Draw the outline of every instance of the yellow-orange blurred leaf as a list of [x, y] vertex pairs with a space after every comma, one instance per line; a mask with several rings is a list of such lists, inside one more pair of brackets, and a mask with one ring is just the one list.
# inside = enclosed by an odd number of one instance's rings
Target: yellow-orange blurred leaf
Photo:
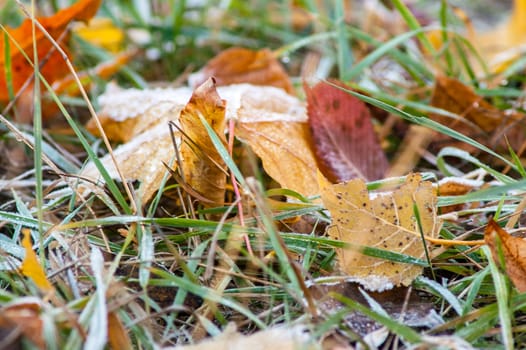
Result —
[[113, 24], [112, 20], [108, 18], [94, 18], [86, 24], [78, 24], [73, 30], [78, 36], [94, 45], [99, 46], [107, 50], [115, 53], [121, 51], [124, 41], [124, 32]]
[[284, 188], [290, 189], [307, 196], [318, 194], [318, 185], [316, 179], [316, 160], [310, 148], [310, 133], [307, 123], [288, 121], [284, 120], [272, 122], [240, 122], [236, 124], [236, 135], [250, 145], [253, 150], [262, 161], [265, 171]]
[[293, 93], [293, 88], [289, 78], [282, 66], [277, 60], [275, 54], [271, 51], [267, 49], [256, 51], [238, 47], [234, 47], [223, 51], [211, 60], [197, 73], [192, 76], [191, 81], [191, 85], [195, 86], [200, 84], [210, 77], [214, 77], [218, 86], [245, 83], [256, 85], [272, 86], [284, 89], [287, 93]]
[[[490, 247], [493, 257], [496, 262], [500, 262], [500, 256], [499, 252], [501, 252], [504, 259], [507, 274], [519, 292], [523, 293], [526, 292], [526, 239], [512, 236], [498, 225], [494, 220], [490, 220], [485, 231], [484, 237], [486, 244]], [[497, 243], [497, 237], [499, 238], [500, 244]]]
[[22, 263], [21, 269], [24, 276], [29, 277], [43, 292], [47, 292], [53, 289], [52, 285], [48, 280], [46, 276], [45, 272], [34, 251], [32, 247], [30, 231], [29, 229], [25, 229], [21, 232], [23, 233], [22, 245], [25, 250], [25, 257]]
[[[34, 72], [32, 65], [27, 61], [22, 53], [22, 51], [29, 57], [33, 57], [33, 39], [36, 42], [40, 63], [44, 63], [40, 70], [41, 73], [48, 82], [52, 82], [63, 77], [69, 73], [66, 63], [58, 51], [54, 49], [52, 44], [42, 31], [37, 28], [34, 37], [32, 34], [32, 20], [26, 19], [18, 28], [14, 29], [8, 27], [7, 29], [11, 37], [9, 41], [11, 56], [13, 77], [12, 82], [15, 94], [22, 87], [26, 80], [32, 76]], [[86, 21], [93, 17], [100, 6], [101, 0], [81, 0], [70, 7], [62, 10], [50, 17], [38, 18], [38, 20], [51, 36], [56, 40], [63, 35], [66, 30], [69, 23], [75, 20], [82, 21]], [[5, 59], [4, 55], [0, 55], [0, 102], [6, 102], [9, 98], [7, 87], [5, 67]], [[6, 43], [5, 43], [3, 34], [0, 38], [0, 52], [4, 52]], [[17, 44], [20, 47], [21, 51], [17, 48]]]
[[218, 205], [222, 205], [224, 201], [226, 179], [225, 164], [211, 140], [200, 118], [201, 115], [213, 129], [219, 138], [226, 144], [225, 135], [225, 101], [221, 99], [215, 87], [214, 81], [210, 78], [195, 90], [190, 100], [181, 113], [180, 118], [181, 129], [184, 135], [180, 151], [183, 160], [182, 165], [182, 172], [186, 183], [201, 195]]
[[121, 321], [118, 315], [114, 312], [110, 312], [108, 315], [108, 339], [111, 349], [119, 350], [123, 350], [132, 349], [132, 344], [129, 335]]
[[[430, 182], [421, 180], [420, 174], [413, 174], [408, 176], [405, 183], [391, 192], [380, 192], [371, 197], [363, 180], [359, 179], [332, 185], [320, 175], [321, 198], [325, 206], [331, 213], [333, 225], [328, 228], [329, 237], [361, 247], [373, 247], [418, 258], [425, 258], [424, 245], [415, 212], [415, 206], [418, 210], [423, 235], [434, 238], [438, 235], [440, 223], [436, 216], [436, 194]], [[383, 290], [400, 285], [409, 285], [422, 271], [422, 267], [409, 264], [393, 262], [364, 255], [360, 249], [351, 247], [336, 249], [341, 270], [370, 290]]]

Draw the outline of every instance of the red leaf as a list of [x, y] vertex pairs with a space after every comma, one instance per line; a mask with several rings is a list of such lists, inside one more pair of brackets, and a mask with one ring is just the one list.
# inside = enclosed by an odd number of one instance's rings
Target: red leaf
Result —
[[[314, 143], [314, 149], [320, 171], [333, 183], [340, 182], [356, 178], [361, 178], [368, 181], [379, 179], [383, 177], [388, 167], [388, 163], [385, 154], [381, 148], [371, 122], [371, 114], [367, 106], [360, 100], [340, 89], [326, 82], [321, 82], [312, 87], [304, 84], [307, 100], [307, 107], [308, 119]], [[341, 83], [336, 83], [344, 88], [350, 89]]]

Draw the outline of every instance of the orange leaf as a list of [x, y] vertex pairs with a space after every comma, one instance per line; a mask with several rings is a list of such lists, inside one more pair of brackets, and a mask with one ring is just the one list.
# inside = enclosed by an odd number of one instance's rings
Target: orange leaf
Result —
[[131, 340], [128, 333], [125, 328], [116, 312], [109, 312], [108, 315], [108, 340], [111, 348], [117, 350], [121, 350], [132, 349]]
[[[32, 59], [33, 39], [35, 40], [37, 47], [39, 62], [42, 66], [40, 71], [47, 81], [51, 83], [56, 80], [68, 74], [69, 70], [64, 60], [58, 52], [54, 49], [52, 44], [43, 32], [37, 26], [35, 36], [32, 35], [32, 20], [26, 19], [19, 28], [14, 29], [8, 27], [7, 29], [11, 37], [9, 41], [11, 52], [11, 57], [13, 77], [13, 86], [15, 94], [33, 74], [34, 70], [30, 62], [26, 60], [22, 52]], [[72, 21], [77, 20], [86, 21], [95, 15], [99, 7], [102, 0], [81, 0], [70, 7], [62, 10], [50, 17], [39, 18], [37, 19], [50, 35], [56, 40], [62, 42], [62, 37], [67, 29], [67, 25]], [[0, 102], [5, 102], [9, 99], [7, 87], [4, 55], [0, 55]], [[3, 35], [0, 39], [0, 52], [3, 52], [6, 44]], [[20, 50], [16, 47], [20, 46]]]
[[[518, 291], [522, 293], [526, 292], [526, 240], [522, 238], [512, 236], [498, 225], [494, 220], [490, 220], [485, 231], [484, 237], [486, 244], [490, 247], [493, 257], [496, 262], [500, 262], [500, 256], [499, 252], [502, 252], [505, 264], [506, 272]], [[500, 247], [496, 240], [497, 236], [500, 241]]]
[[[382, 178], [388, 167], [388, 163], [385, 154], [381, 148], [373, 128], [371, 113], [366, 105], [362, 101], [340, 89], [325, 82], [321, 82], [312, 87], [304, 84], [307, 100], [309, 121], [317, 162], [321, 172], [332, 182], [339, 182], [357, 178], [368, 180], [376, 180]], [[339, 83], [344, 88], [349, 88]]]
[[25, 249], [25, 257], [21, 267], [23, 275], [32, 279], [35, 284], [44, 292], [50, 292], [53, 288], [51, 284], [47, 278], [44, 270], [37, 257], [37, 256], [33, 250], [30, 235], [30, 229], [25, 229], [22, 231], [23, 235], [22, 244]]
[[190, 100], [181, 113], [180, 122], [184, 136], [180, 151], [183, 159], [182, 170], [185, 181], [189, 186], [200, 194], [218, 205], [222, 205], [224, 199], [226, 179], [225, 164], [210, 138], [199, 117], [202, 116], [226, 145], [225, 135], [225, 111], [226, 105], [217, 92], [214, 81], [210, 78], [195, 90]]
[[[524, 139], [524, 129], [519, 122], [525, 117], [521, 114], [516, 112], [509, 113], [499, 110], [481, 97], [476, 94], [472, 88], [453, 78], [442, 76], [437, 76], [431, 102], [431, 106], [440, 108], [458, 115], [461, 117], [454, 119], [454, 118], [433, 114], [430, 117], [436, 121], [469, 136], [473, 137], [484, 144], [493, 147], [507, 137], [512, 147], [516, 149], [519, 147]], [[459, 144], [458, 146], [465, 149], [466, 144]], [[445, 137], [440, 135], [438, 141]], [[508, 146], [504, 144], [505, 150]]]
[[207, 63], [197, 74], [193, 75], [191, 85], [196, 86], [202, 83], [210, 77], [214, 77], [218, 86], [242, 83], [249, 83], [255, 85], [259, 85], [272, 86], [284, 89], [287, 93], [293, 93], [293, 88], [289, 78], [281, 64], [277, 60], [273, 52], [268, 49], [264, 49], [259, 51], [254, 51], [243, 48], [234, 47], [222, 52]]

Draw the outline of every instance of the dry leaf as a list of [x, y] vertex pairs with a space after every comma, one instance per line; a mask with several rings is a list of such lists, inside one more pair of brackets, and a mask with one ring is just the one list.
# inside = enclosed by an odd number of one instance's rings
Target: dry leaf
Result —
[[184, 136], [180, 151], [182, 158], [182, 172], [183, 180], [193, 189], [216, 205], [222, 205], [224, 201], [226, 179], [225, 164], [221, 156], [212, 142], [200, 118], [201, 115], [213, 129], [222, 142], [226, 144], [225, 133], [225, 102], [216, 91], [214, 79], [210, 78], [195, 90], [189, 102], [181, 113], [180, 118], [181, 129]]
[[[424, 258], [424, 247], [414, 210], [415, 205], [418, 210], [424, 236], [436, 238], [440, 228], [440, 223], [436, 216], [437, 209], [435, 192], [430, 182], [421, 180], [420, 174], [413, 174], [408, 176], [405, 183], [390, 193], [377, 193], [371, 197], [362, 179], [356, 179], [343, 183], [331, 185], [320, 176], [321, 197], [325, 206], [331, 213], [333, 225], [327, 231], [330, 237], [360, 247], [373, 247], [418, 258]], [[370, 290], [382, 290], [401, 285], [408, 286], [422, 271], [422, 267], [408, 264], [396, 263], [365, 255], [358, 249], [351, 247], [337, 249], [340, 268], [347, 274]]]
[[504, 259], [507, 274], [519, 292], [522, 293], [526, 292], [526, 239], [512, 236], [498, 225], [494, 220], [490, 220], [485, 231], [484, 237], [486, 244], [490, 247], [493, 258], [496, 262], [500, 261], [500, 251]]
[[263, 331], [260, 331], [250, 335], [244, 335], [236, 331], [235, 325], [230, 324], [224, 332], [212, 339], [208, 339], [194, 345], [178, 346], [161, 348], [164, 350], [208, 350], [225, 349], [234, 350], [257, 349], [278, 349], [282, 350], [311, 349], [317, 349], [317, 347], [309, 341], [310, 337], [304, 326], [298, 325], [294, 326], [269, 328]]
[[12, 328], [15, 333], [17, 328], [21, 331], [22, 335], [29, 339], [38, 349], [46, 349], [46, 344], [43, 337], [43, 321], [40, 316], [42, 305], [41, 300], [33, 297], [20, 297], [16, 301], [5, 306], [0, 309], [0, 329], [7, 329]]
[[[387, 159], [379, 143], [373, 128], [371, 114], [365, 104], [357, 98], [336, 87], [325, 82], [321, 82], [312, 87], [304, 84], [307, 100], [309, 123], [312, 136], [314, 149], [318, 166], [321, 172], [333, 183], [349, 180], [357, 177], [369, 181], [382, 178], [388, 167]], [[337, 83], [344, 88], [350, 89], [342, 84]]]
[[245, 83], [249, 83], [254, 85], [271, 86], [277, 87], [283, 89], [288, 93], [294, 92], [291, 82], [282, 65], [278, 62], [274, 53], [268, 49], [264, 49], [255, 51], [243, 48], [234, 47], [223, 51], [211, 60], [197, 73], [191, 76], [190, 81], [191, 86], [198, 86], [210, 77], [215, 77], [217, 86]]
[[108, 341], [110, 345], [111, 349], [118, 350], [122, 350], [133, 349], [132, 344], [129, 335], [116, 312], [109, 312], [108, 315]]
[[[15, 95], [29, 77], [33, 76], [34, 69], [17, 47], [17, 44], [27, 56], [33, 58], [33, 47], [32, 24], [31, 19], [26, 19], [19, 28], [13, 29], [8, 27], [7, 29], [12, 38], [9, 42], [11, 52], [11, 56], [13, 77], [12, 81]], [[86, 21], [93, 17], [100, 6], [101, 0], [81, 0], [70, 7], [62, 10], [50, 17], [42, 18], [37, 19], [51, 36], [56, 40], [65, 32], [69, 23], [76, 20], [82, 21]], [[54, 49], [52, 44], [42, 31], [37, 26], [36, 31], [35, 39], [38, 51], [39, 63], [43, 64], [40, 71], [47, 81], [51, 83], [69, 74], [69, 70], [64, 60], [58, 52]], [[7, 87], [4, 55], [0, 55], [0, 102], [7, 102], [9, 98]], [[0, 40], [0, 52], [4, 52], [5, 45], [4, 36]]]
[[[507, 145], [503, 142], [505, 135], [513, 149], [518, 149], [524, 140], [524, 130], [520, 122], [525, 116], [514, 111], [502, 111], [496, 108], [474, 92], [472, 88], [453, 78], [437, 76], [431, 102], [431, 106], [443, 109], [461, 117], [456, 119], [431, 113], [431, 118], [440, 123], [472, 137], [491, 148], [499, 145], [507, 150]], [[452, 142], [447, 136], [439, 135], [434, 142], [446, 141], [450, 146]], [[464, 143], [456, 142], [455, 146], [465, 149], [469, 146]], [[468, 151], [473, 149], [469, 147]]]
[[29, 277], [38, 287], [42, 292], [46, 293], [52, 291], [53, 287], [47, 278], [44, 270], [39, 260], [32, 247], [30, 229], [23, 229], [22, 231], [23, 235], [22, 244], [25, 250], [25, 257], [22, 263], [21, 269], [24, 276]]

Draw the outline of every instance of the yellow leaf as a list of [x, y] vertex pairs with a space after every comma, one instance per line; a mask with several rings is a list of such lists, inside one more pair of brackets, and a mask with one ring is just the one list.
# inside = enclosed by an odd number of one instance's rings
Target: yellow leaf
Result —
[[200, 118], [201, 115], [214, 130], [218, 137], [226, 144], [225, 135], [225, 101], [221, 99], [215, 87], [214, 81], [210, 78], [195, 90], [189, 102], [181, 113], [180, 122], [184, 136], [180, 151], [183, 159], [182, 166], [183, 180], [192, 188], [200, 194], [217, 205], [222, 205], [224, 201], [226, 178], [225, 163], [213, 144]]
[[111, 349], [120, 350], [133, 349], [130, 337], [118, 315], [116, 312], [109, 312], [108, 315], [108, 339]]
[[[408, 175], [405, 183], [391, 192], [381, 192], [370, 195], [363, 180], [357, 179], [342, 183], [331, 185], [325, 179], [320, 180], [322, 202], [332, 215], [332, 226], [327, 229], [330, 237], [356, 246], [377, 248], [418, 258], [425, 258], [425, 251], [414, 208], [417, 207], [424, 236], [434, 238], [438, 235], [440, 224], [436, 216], [436, 195], [431, 183], [427, 181], [422, 181], [419, 174]], [[422, 267], [410, 264], [398, 263], [364, 255], [360, 249], [350, 247], [337, 249], [339, 264], [342, 270], [370, 290], [383, 290], [401, 285], [408, 286], [422, 271]]]
[[78, 36], [94, 45], [102, 47], [109, 51], [116, 53], [121, 50], [124, 42], [124, 35], [123, 31], [115, 26], [110, 18], [95, 18], [90, 20], [88, 24], [78, 24], [73, 30]]
[[23, 275], [30, 278], [43, 292], [47, 292], [53, 289], [52, 285], [48, 280], [46, 276], [45, 272], [36, 255], [32, 248], [32, 246], [29, 229], [23, 229], [22, 231], [23, 235], [22, 244], [25, 250], [25, 257], [21, 267]]

